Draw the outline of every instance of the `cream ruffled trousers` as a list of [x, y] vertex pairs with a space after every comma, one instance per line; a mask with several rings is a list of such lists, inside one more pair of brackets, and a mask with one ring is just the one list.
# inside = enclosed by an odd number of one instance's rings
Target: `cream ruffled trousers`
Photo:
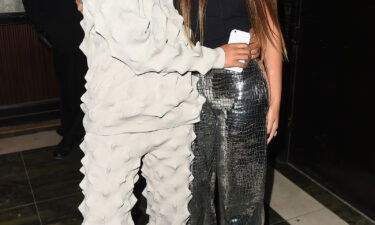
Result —
[[85, 225], [134, 225], [130, 212], [136, 201], [133, 191], [134, 184], [138, 179], [138, 171], [140, 167], [142, 155], [143, 159], [142, 173], [147, 181], [147, 186], [143, 194], [146, 198], [148, 203], [147, 212], [150, 216], [150, 225], [185, 225], [189, 217], [188, 204], [191, 198], [191, 194], [189, 190], [189, 184], [193, 178], [190, 171], [190, 165], [194, 157], [191, 151], [191, 144], [195, 137], [192, 124], [175, 128], [146, 133], [132, 134], [124, 134], [109, 136], [101, 136], [88, 133], [85, 140], [81, 146], [85, 154], [81, 171], [86, 175], [80, 185], [83, 191], [85, 198], [79, 208], [83, 215]]

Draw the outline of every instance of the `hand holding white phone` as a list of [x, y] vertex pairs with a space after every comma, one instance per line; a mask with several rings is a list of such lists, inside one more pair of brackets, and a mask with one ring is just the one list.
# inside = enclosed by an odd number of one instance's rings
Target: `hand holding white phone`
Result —
[[[234, 29], [234, 30], [231, 31], [230, 36], [228, 43], [228, 44], [237, 43], [244, 43], [249, 44], [250, 42], [251, 37], [249, 32], [246, 32]], [[225, 69], [237, 72], [242, 72], [243, 70], [243, 68], [237, 67], [232, 67], [228, 68], [225, 68]], [[240, 60], [240, 62], [245, 62], [242, 60]]]

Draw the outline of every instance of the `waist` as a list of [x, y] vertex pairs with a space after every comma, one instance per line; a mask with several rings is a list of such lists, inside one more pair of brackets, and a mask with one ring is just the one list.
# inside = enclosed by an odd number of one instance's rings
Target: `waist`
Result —
[[261, 63], [258, 59], [253, 59], [252, 61], [251, 59], [245, 68], [244, 67], [242, 72], [238, 72], [230, 70], [224, 69], [213, 69], [209, 71], [210, 72], [205, 75], [199, 75], [202, 77], [211, 77], [213, 76], [218, 77], [222, 76], [223, 77], [249, 77], [254, 76], [263, 75], [263, 69]]

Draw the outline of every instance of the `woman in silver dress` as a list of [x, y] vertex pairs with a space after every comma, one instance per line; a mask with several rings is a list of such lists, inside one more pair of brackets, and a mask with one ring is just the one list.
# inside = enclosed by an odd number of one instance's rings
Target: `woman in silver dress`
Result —
[[[203, 75], [199, 74], [198, 90], [206, 99], [201, 115], [201, 122], [195, 125], [195, 130], [197, 137], [193, 150], [195, 157], [192, 166], [194, 179], [191, 187], [193, 198], [189, 206], [191, 216], [190, 225], [261, 225], [264, 221], [263, 199], [266, 168], [267, 145], [277, 133], [281, 92], [282, 59], [285, 54], [285, 47], [277, 17], [277, 4], [275, 0], [181, 0], [178, 4], [180, 12], [183, 16], [187, 30], [191, 30], [191, 38], [193, 42], [198, 40], [206, 47], [215, 48], [220, 46], [225, 49], [225, 45], [228, 41], [230, 33], [233, 29], [248, 31], [252, 27], [262, 46], [261, 60], [249, 60], [243, 72], [235, 72], [223, 69], [213, 69], [207, 74]], [[215, 186], [218, 192], [218, 213], [215, 212]]]

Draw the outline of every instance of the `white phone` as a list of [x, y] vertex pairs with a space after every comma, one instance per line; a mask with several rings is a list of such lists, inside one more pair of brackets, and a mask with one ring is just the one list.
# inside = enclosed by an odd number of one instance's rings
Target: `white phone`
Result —
[[[234, 29], [234, 30], [231, 31], [229, 39], [228, 44], [235, 43], [244, 43], [249, 44], [250, 42], [251, 36], [249, 32], [246, 32]], [[230, 68], [226, 68], [224, 69], [231, 70], [237, 72], [242, 72], [243, 70], [243, 68], [237, 67], [232, 67]], [[240, 60], [240, 62], [245, 62], [242, 60]]]

